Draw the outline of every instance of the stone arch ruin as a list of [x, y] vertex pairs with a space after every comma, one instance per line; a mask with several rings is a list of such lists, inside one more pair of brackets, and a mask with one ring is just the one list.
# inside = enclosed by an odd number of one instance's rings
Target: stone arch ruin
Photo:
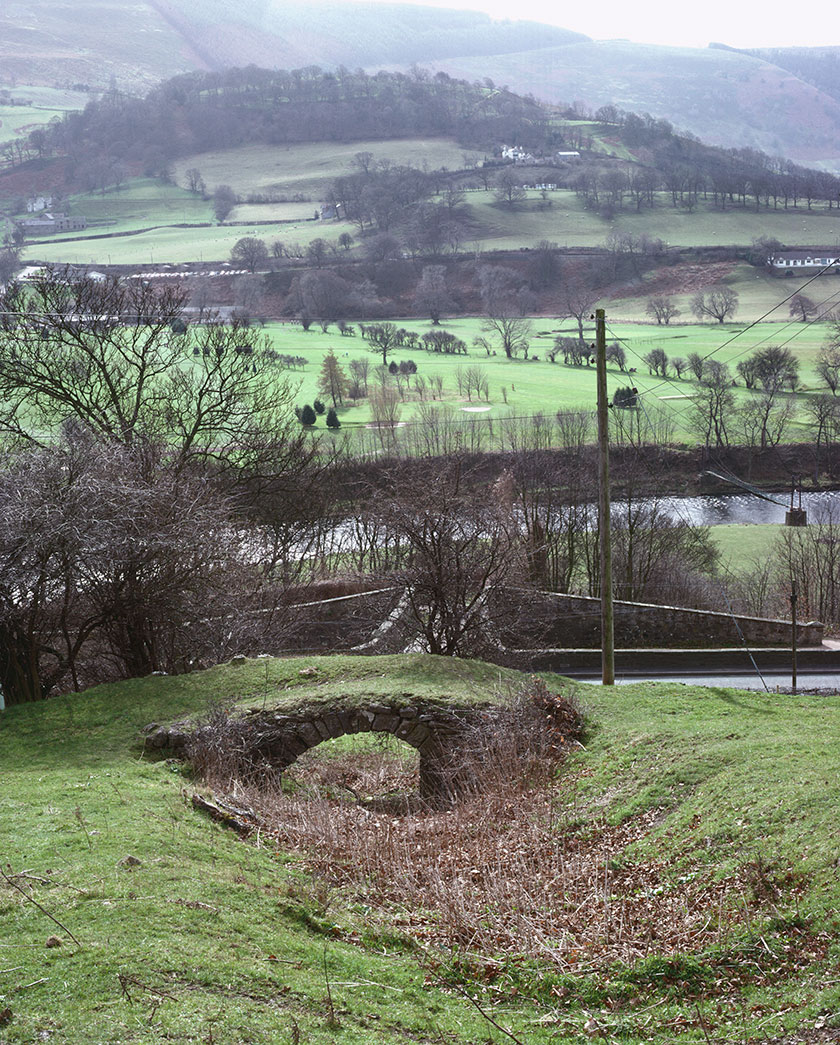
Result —
[[[394, 703], [343, 704], [335, 702], [323, 707], [305, 707], [292, 711], [276, 709], [254, 709], [230, 718], [229, 722], [239, 754], [252, 765], [269, 766], [282, 772], [290, 767], [300, 755], [326, 741], [346, 735], [368, 732], [389, 733], [415, 748], [420, 754], [419, 797], [431, 804], [449, 803], [465, 785], [467, 779], [462, 756], [470, 729], [488, 709], [480, 707], [443, 707], [439, 704], [414, 700], [410, 704]], [[191, 746], [201, 741], [202, 731], [217, 727], [199, 726], [191, 729], [187, 723], [168, 726], [153, 724], [146, 729], [145, 747], [189, 757]]]

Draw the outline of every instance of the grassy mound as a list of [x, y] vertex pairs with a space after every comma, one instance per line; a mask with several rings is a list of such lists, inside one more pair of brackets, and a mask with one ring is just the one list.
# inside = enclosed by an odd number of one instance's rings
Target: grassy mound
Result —
[[[634, 1042], [777, 1041], [793, 1028], [809, 1028], [809, 1041], [830, 1030], [840, 1005], [840, 948], [835, 942], [838, 898], [836, 768], [840, 754], [840, 702], [836, 698], [784, 697], [666, 685], [581, 689], [591, 728], [585, 747], [568, 762], [555, 789], [535, 803], [527, 834], [545, 848], [532, 859], [556, 873], [543, 907], [555, 921], [530, 934], [545, 948], [539, 953], [512, 945], [518, 912], [502, 905], [508, 934], [495, 945], [488, 928], [498, 911], [481, 914], [481, 947], [441, 945], [444, 915], [415, 905], [348, 874], [340, 883], [321, 873], [304, 850], [264, 835], [244, 842], [191, 808], [188, 797], [197, 786], [179, 764], [144, 759], [138, 737], [146, 723], [202, 713], [218, 702], [303, 703], [405, 694], [445, 703], [480, 700], [523, 677], [488, 665], [416, 655], [404, 657], [263, 659], [176, 678], [147, 678], [8, 710], [0, 718], [0, 841], [0, 1042], [28, 1042], [468, 1042], [512, 1040], [482, 1017], [477, 1005], [521, 1042], [577, 1042], [591, 1036]], [[429, 821], [430, 850], [483, 860], [466, 820], [450, 840], [441, 821]], [[562, 899], [562, 871], [589, 906], [574, 914], [571, 885]], [[498, 815], [513, 840], [516, 809]], [[580, 936], [567, 938], [558, 919], [567, 917]], [[414, 915], [422, 913], [427, 932], [415, 932]]]

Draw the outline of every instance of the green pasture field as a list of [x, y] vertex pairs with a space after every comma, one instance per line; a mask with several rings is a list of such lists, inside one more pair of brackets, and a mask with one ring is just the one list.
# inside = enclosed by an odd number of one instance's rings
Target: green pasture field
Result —
[[[531, 247], [546, 239], [566, 248], [603, 246], [611, 229], [659, 238], [673, 246], [746, 245], [759, 235], [775, 236], [790, 245], [818, 242], [831, 243], [840, 238], [840, 211], [767, 212], [757, 216], [753, 211], [698, 211], [690, 215], [665, 206], [640, 214], [622, 213], [608, 223], [586, 209], [572, 192], [558, 191], [548, 194], [553, 207], [540, 211], [536, 197], [511, 210], [493, 200], [491, 192], [468, 192], [465, 240], [482, 250], [507, 250]], [[120, 192], [106, 195], [97, 206], [93, 196], [75, 197], [73, 203], [74, 212], [118, 219], [117, 231], [194, 220], [213, 220], [209, 204], [181, 190], [166, 201], [153, 199], [148, 203], [120, 199]], [[310, 233], [309, 223], [302, 224], [314, 211], [314, 203], [238, 205], [230, 219], [239, 222], [271, 220], [301, 222], [301, 229], [289, 228], [292, 237]], [[224, 239], [215, 248], [200, 236], [203, 230], [180, 230], [177, 251], [162, 241], [167, 261], [225, 260]], [[43, 260], [73, 263], [91, 262], [106, 263], [101, 248], [94, 240], [87, 249], [52, 242], [43, 246]], [[334, 241], [345, 230], [356, 236], [356, 226], [348, 222], [318, 223], [317, 235]], [[133, 257], [130, 244], [120, 255], [122, 264], [143, 263], [145, 244]], [[271, 231], [257, 225], [256, 235], [272, 235]]]
[[[56, 264], [134, 265], [170, 263], [209, 262], [216, 264], [229, 260], [233, 246], [241, 237], [252, 236], [264, 239], [269, 247], [276, 238], [285, 243], [299, 243], [305, 246], [317, 236], [333, 243], [343, 230], [341, 226], [311, 221], [296, 221], [273, 225], [213, 225], [209, 227], [181, 228], [166, 226], [132, 234], [101, 239], [79, 238], [79, 233], [66, 233], [72, 240], [48, 242], [27, 241], [23, 253], [25, 262], [37, 261]], [[108, 228], [88, 230], [93, 234], [112, 231]]]
[[[256, 660], [177, 677], [137, 679], [8, 710], [0, 714], [0, 831], [5, 879], [0, 880], [0, 1015], [4, 1045], [48, 1040], [58, 1045], [148, 1045], [161, 1041], [374, 1045], [399, 1040], [458, 1044], [510, 1040], [481, 1017], [471, 998], [503, 1028], [528, 1045], [573, 1045], [587, 1038], [595, 1020], [601, 1037], [634, 1045], [785, 1040], [819, 1027], [834, 1035], [840, 1025], [840, 884], [836, 864], [840, 814], [836, 768], [840, 755], [840, 699], [646, 683], [612, 688], [578, 685], [588, 724], [586, 741], [560, 770], [550, 820], [569, 839], [595, 834], [606, 848], [599, 873], [609, 885], [610, 904], [649, 895], [648, 939], [639, 957], [604, 968], [588, 959], [568, 974], [544, 960], [435, 948], [429, 974], [403, 911], [372, 909], [339, 885], [311, 877], [300, 853], [285, 850], [264, 834], [243, 841], [190, 806], [190, 794], [202, 788], [179, 763], [143, 757], [142, 727], [236, 702], [273, 703], [278, 696], [342, 700], [346, 686], [372, 699], [419, 694], [468, 700], [525, 679], [515, 672], [467, 660], [412, 655], [396, 657], [315, 657]], [[702, 915], [697, 936], [670, 938], [666, 918], [689, 894]], [[547, 955], [565, 944], [561, 926], [546, 926]], [[564, 680], [547, 675], [550, 688], [564, 687]]]
[[[736, 264], [722, 282], [736, 291], [739, 296], [739, 305], [734, 320], [751, 321], [766, 315], [772, 322], [785, 323], [791, 318], [789, 300], [810, 277], [804, 276], [792, 279], [780, 278], [769, 274], [763, 269], [744, 263]], [[640, 284], [634, 286], [633, 296], [609, 298], [601, 303], [612, 317], [650, 322], [650, 317], [644, 312], [648, 297], [662, 292], [653, 287], [647, 292], [644, 286], [668, 274], [668, 269], [657, 269], [644, 274]], [[819, 306], [821, 311], [835, 311], [840, 305], [840, 275], [832, 271], [815, 278], [802, 292]], [[664, 330], [694, 321], [690, 303], [695, 292], [667, 294], [682, 313]]]
[[738, 573], [748, 571], [757, 564], [767, 560], [772, 553], [777, 538], [786, 528], [781, 524], [728, 524], [709, 527], [710, 536], [720, 552], [720, 566], [725, 572]]
[[[133, 264], [228, 260], [233, 245], [244, 235], [264, 238], [269, 246], [274, 239], [305, 244], [317, 236], [330, 240], [336, 240], [345, 226], [312, 222], [314, 207], [307, 203], [288, 203], [265, 205], [243, 205], [236, 207], [224, 225], [216, 225], [211, 202], [175, 185], [165, 185], [156, 179], [136, 178], [128, 181], [119, 189], [70, 196], [62, 205], [68, 213], [85, 216], [90, 224], [86, 231], [75, 230], [27, 240], [24, 258], [59, 264]], [[270, 223], [250, 226], [249, 221]]]
[[[121, 187], [69, 196], [62, 204], [67, 213], [83, 215], [91, 222], [115, 222], [105, 228], [91, 228], [91, 233], [139, 229], [178, 223], [215, 222], [212, 202], [174, 184], [165, 184], [154, 178], [134, 178], [125, 182]], [[313, 216], [314, 208], [310, 203], [279, 203], [275, 204], [245, 204], [234, 208], [227, 220], [229, 224], [252, 221], [278, 222], [307, 220]]]
[[11, 94], [15, 99], [31, 100], [32, 104], [26, 106], [0, 105], [0, 145], [47, 123], [54, 118], [61, 118], [66, 112], [82, 110], [88, 100], [88, 94], [67, 89], [23, 85], [12, 89]]
[[452, 140], [443, 138], [416, 139], [408, 138], [384, 141], [324, 142], [289, 145], [250, 145], [231, 150], [219, 150], [193, 155], [175, 162], [176, 180], [183, 185], [186, 181], [185, 171], [193, 167], [200, 171], [210, 192], [221, 184], [230, 184], [237, 194], [268, 193], [310, 197], [314, 203], [324, 199], [329, 183], [337, 177], [353, 173], [352, 160], [357, 153], [371, 152], [375, 160], [388, 159], [396, 163], [432, 170], [443, 168], [458, 170], [463, 167], [465, 149]]
[[[659, 194], [659, 206], [637, 213], [626, 209], [608, 221], [586, 208], [572, 191], [558, 190], [547, 194], [552, 206], [540, 210], [540, 192], [529, 191], [527, 200], [512, 208], [495, 201], [492, 192], [479, 191], [467, 193], [471, 225], [470, 237], [487, 250], [513, 249], [522, 246], [533, 246], [544, 239], [566, 247], [603, 245], [610, 230], [658, 239], [672, 246], [748, 245], [759, 236], [773, 237], [788, 245], [835, 244], [840, 236], [840, 209], [821, 206], [809, 211], [804, 209], [776, 210], [731, 209], [720, 211], [701, 201], [693, 213], [673, 208], [663, 194]], [[523, 179], [527, 179], [527, 169], [523, 169]]]
[[[545, 354], [558, 332], [572, 334], [570, 323], [539, 316], [533, 323], [532, 351], [540, 360], [508, 359], [501, 353], [488, 357], [483, 350], [471, 348], [468, 356], [447, 356], [420, 350], [397, 349], [389, 355], [389, 361], [414, 360], [422, 377], [444, 376], [444, 401], [459, 417], [476, 421], [577, 409], [594, 411], [596, 404], [595, 367], [576, 367], [547, 361]], [[662, 378], [650, 376], [641, 359], [652, 347], [662, 347], [670, 358], [696, 352], [705, 357], [730, 340], [714, 357], [733, 366], [756, 347], [787, 343], [802, 361], [801, 376], [805, 387], [820, 387], [812, 366], [826, 333], [824, 325], [762, 323], [741, 337], [736, 335], [744, 326], [696, 324], [684, 328], [609, 322], [607, 340], [621, 339], [626, 349], [628, 367], [636, 366], [636, 374], [622, 373], [615, 367], [608, 367], [608, 391], [611, 396], [617, 388], [634, 384], [644, 396], [645, 409], [651, 415], [662, 409], [674, 417], [677, 441], [693, 443], [696, 437], [690, 431], [691, 398], [698, 387], [693, 379]], [[277, 352], [304, 357], [309, 361], [303, 370], [286, 374], [292, 382], [299, 382], [298, 403], [310, 402], [319, 395], [316, 381], [323, 358], [331, 348], [346, 372], [352, 358], [367, 356], [372, 374], [381, 361], [359, 337], [342, 337], [334, 327], [324, 334], [315, 325], [306, 333], [296, 324], [269, 323], [266, 329]], [[489, 401], [458, 397], [455, 373], [458, 367], [476, 366], [483, 368], [489, 381]], [[368, 399], [360, 399], [355, 406], [348, 401], [336, 411], [344, 427], [360, 428], [372, 423]], [[444, 320], [441, 325], [469, 344], [482, 332], [482, 319], [473, 317]], [[401, 408], [401, 422], [411, 422], [418, 412], [419, 400], [412, 388]], [[399, 321], [399, 325], [422, 333], [433, 328], [429, 322]], [[752, 394], [741, 386], [733, 389], [739, 402]], [[490, 406], [489, 410], [474, 411], [464, 408]], [[799, 437], [808, 438], [807, 429], [803, 427]], [[315, 427], [323, 430], [323, 419]]]

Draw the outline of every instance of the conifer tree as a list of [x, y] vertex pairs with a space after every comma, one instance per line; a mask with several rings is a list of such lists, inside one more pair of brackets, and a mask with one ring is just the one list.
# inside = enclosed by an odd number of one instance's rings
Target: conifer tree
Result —
[[334, 408], [343, 404], [344, 398], [348, 391], [349, 381], [346, 374], [331, 349], [328, 354], [324, 357], [318, 379], [318, 387], [321, 394], [331, 399]]

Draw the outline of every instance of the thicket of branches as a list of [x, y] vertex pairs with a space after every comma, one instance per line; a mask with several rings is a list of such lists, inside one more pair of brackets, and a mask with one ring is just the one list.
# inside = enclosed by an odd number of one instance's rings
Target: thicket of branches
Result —
[[[394, 394], [390, 417], [351, 447], [340, 438], [323, 443], [294, 417], [292, 380], [258, 331], [234, 325], [184, 323], [180, 291], [151, 289], [139, 281], [91, 281], [49, 271], [30, 284], [10, 284], [0, 298], [0, 428], [5, 462], [0, 478], [0, 684], [7, 702], [30, 700], [114, 677], [189, 670], [240, 652], [280, 651], [291, 634], [301, 643], [294, 605], [307, 600], [306, 585], [327, 577], [399, 589], [402, 598], [390, 627], [400, 646], [453, 655], [479, 655], [498, 646], [500, 592], [510, 587], [598, 595], [592, 414], [572, 411], [480, 422], [424, 398], [416, 421], [400, 431], [393, 425], [406, 384], [423, 376], [408, 361], [375, 370], [372, 386]], [[672, 421], [663, 411], [633, 402], [610, 412], [623, 493], [613, 512], [615, 593], [624, 599], [718, 607], [719, 595], [709, 583], [717, 566], [707, 530], [675, 521], [659, 499], [657, 454], [673, 438]], [[744, 360], [753, 398], [733, 413], [730, 372], [714, 360], [686, 359], [699, 380], [691, 411], [708, 449], [723, 452], [740, 427], [756, 450], [777, 444], [787, 424], [798, 371], [788, 351], [769, 346]], [[814, 614], [835, 620], [840, 577], [825, 555], [835, 538], [829, 529], [821, 540], [784, 553]], [[321, 376], [324, 394], [335, 401], [368, 381], [367, 367], [345, 375], [336, 358], [326, 357]], [[824, 456], [838, 439], [837, 398], [829, 393], [809, 400]], [[480, 367], [459, 368], [460, 385], [482, 395]], [[828, 374], [833, 360], [831, 342], [823, 354]]]

